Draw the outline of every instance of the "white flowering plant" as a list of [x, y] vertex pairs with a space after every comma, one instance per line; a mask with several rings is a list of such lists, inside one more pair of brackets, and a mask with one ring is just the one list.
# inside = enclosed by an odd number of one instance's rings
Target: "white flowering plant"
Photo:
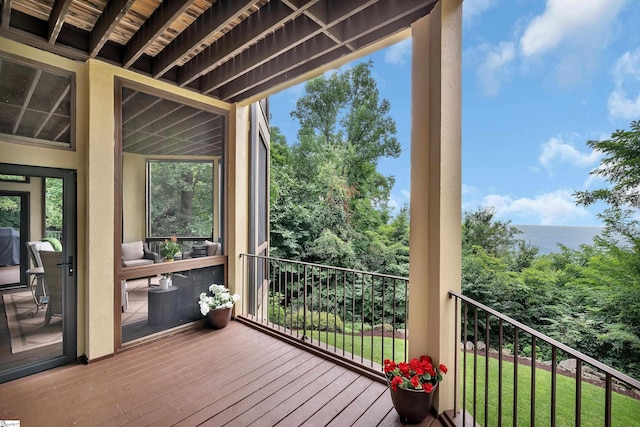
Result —
[[235, 302], [237, 302], [241, 297], [237, 294], [231, 294], [228, 288], [222, 285], [214, 284], [209, 286], [209, 293], [201, 293], [199, 299], [199, 304], [202, 315], [206, 316], [209, 311], [211, 310], [227, 308], [232, 308]]

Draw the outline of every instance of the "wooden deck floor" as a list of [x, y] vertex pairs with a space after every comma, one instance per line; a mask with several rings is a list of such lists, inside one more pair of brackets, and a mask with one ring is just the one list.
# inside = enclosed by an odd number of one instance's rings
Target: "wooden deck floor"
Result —
[[[232, 322], [223, 330], [192, 329], [87, 365], [73, 365], [55, 369], [0, 385], [0, 420], [19, 419], [22, 426], [187, 426], [299, 426], [401, 426], [385, 385], [367, 378], [236, 321]], [[428, 418], [421, 426], [440, 426], [439, 421]]]

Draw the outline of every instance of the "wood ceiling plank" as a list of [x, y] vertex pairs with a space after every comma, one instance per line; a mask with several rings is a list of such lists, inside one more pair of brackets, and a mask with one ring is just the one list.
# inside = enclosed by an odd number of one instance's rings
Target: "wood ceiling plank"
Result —
[[123, 68], [128, 69], [158, 37], [160, 37], [169, 26], [192, 5], [195, 0], [186, 1], [180, 0], [165, 0], [154, 12], [138, 31], [134, 35], [130, 40], [125, 47], [123, 57]]
[[95, 58], [109, 38], [111, 34], [130, 9], [135, 0], [113, 0], [108, 2], [106, 7], [94, 27], [90, 34], [90, 40], [88, 53], [90, 58]]
[[157, 78], [163, 75], [174, 66], [188, 54], [207, 40], [212, 35], [221, 31], [256, 2], [256, 0], [233, 1], [231, 0], [220, 0], [196, 19], [196, 21], [177, 37], [158, 55], [154, 58], [152, 68], [154, 77]]
[[185, 86], [217, 66], [235, 56], [254, 43], [264, 37], [295, 17], [290, 9], [279, 0], [273, 0], [261, 8], [226, 34], [220, 39], [205, 49], [193, 59], [179, 69], [178, 78], [178, 86]]
[[202, 77], [200, 87], [201, 91], [206, 94], [233, 80], [243, 74], [272, 59], [286, 51], [306, 41], [323, 30], [308, 17], [302, 15], [244, 51], [237, 56], [221, 65]]
[[55, 44], [64, 23], [65, 17], [72, 3], [72, 0], [55, 0], [48, 22], [48, 42], [51, 44]]

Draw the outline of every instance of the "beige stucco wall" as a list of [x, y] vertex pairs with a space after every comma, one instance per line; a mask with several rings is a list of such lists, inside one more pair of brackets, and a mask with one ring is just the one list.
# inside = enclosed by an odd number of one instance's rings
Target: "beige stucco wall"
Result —
[[[76, 150], [72, 151], [12, 143], [0, 140], [0, 150], [3, 154], [2, 161], [8, 163], [71, 169], [78, 171], [78, 256], [76, 269], [78, 278], [78, 355], [85, 354], [90, 360], [111, 354], [115, 351], [114, 322], [114, 306], [115, 294], [114, 259], [115, 187], [114, 179], [115, 163], [115, 78], [120, 77], [188, 98], [226, 110], [232, 108], [229, 104], [159, 81], [95, 60], [90, 60], [85, 63], [76, 62], [5, 39], [0, 37], [0, 50], [12, 54], [72, 71], [76, 73], [76, 139]], [[141, 227], [138, 223], [132, 232], [138, 234]]]
[[[0, 137], [0, 153], [2, 153], [2, 162], [7, 163], [77, 170], [77, 221], [79, 238], [77, 243], [78, 257], [76, 266], [78, 297], [78, 355], [86, 352], [86, 312], [85, 306], [88, 279], [86, 265], [87, 257], [87, 248], [86, 241], [81, 237], [87, 223], [86, 212], [83, 207], [87, 204], [86, 168], [85, 159], [87, 147], [88, 111], [82, 106], [88, 96], [88, 89], [87, 70], [84, 64], [70, 60], [11, 41], [0, 37], [0, 51], [74, 72], [76, 77], [76, 94], [78, 101], [76, 108], [76, 147], [75, 151], [30, 145], [17, 144], [5, 141]], [[41, 231], [32, 229], [32, 238], [39, 235]]]
[[429, 355], [438, 363], [444, 363], [451, 369], [435, 396], [434, 405], [439, 411], [453, 408], [457, 382], [454, 374], [457, 346], [454, 300], [448, 298], [448, 290], [460, 291], [461, 282], [461, 22], [462, 0], [442, 0], [430, 14], [413, 24], [412, 65], [411, 192], [410, 215], [410, 258], [409, 347], [410, 357]]

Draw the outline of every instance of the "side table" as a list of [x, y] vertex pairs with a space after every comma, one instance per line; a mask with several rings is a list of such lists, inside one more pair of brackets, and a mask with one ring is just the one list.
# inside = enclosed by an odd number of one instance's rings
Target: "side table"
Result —
[[152, 288], [148, 290], [148, 325], [167, 325], [178, 322], [178, 291], [177, 287], [172, 286], [166, 289]]

